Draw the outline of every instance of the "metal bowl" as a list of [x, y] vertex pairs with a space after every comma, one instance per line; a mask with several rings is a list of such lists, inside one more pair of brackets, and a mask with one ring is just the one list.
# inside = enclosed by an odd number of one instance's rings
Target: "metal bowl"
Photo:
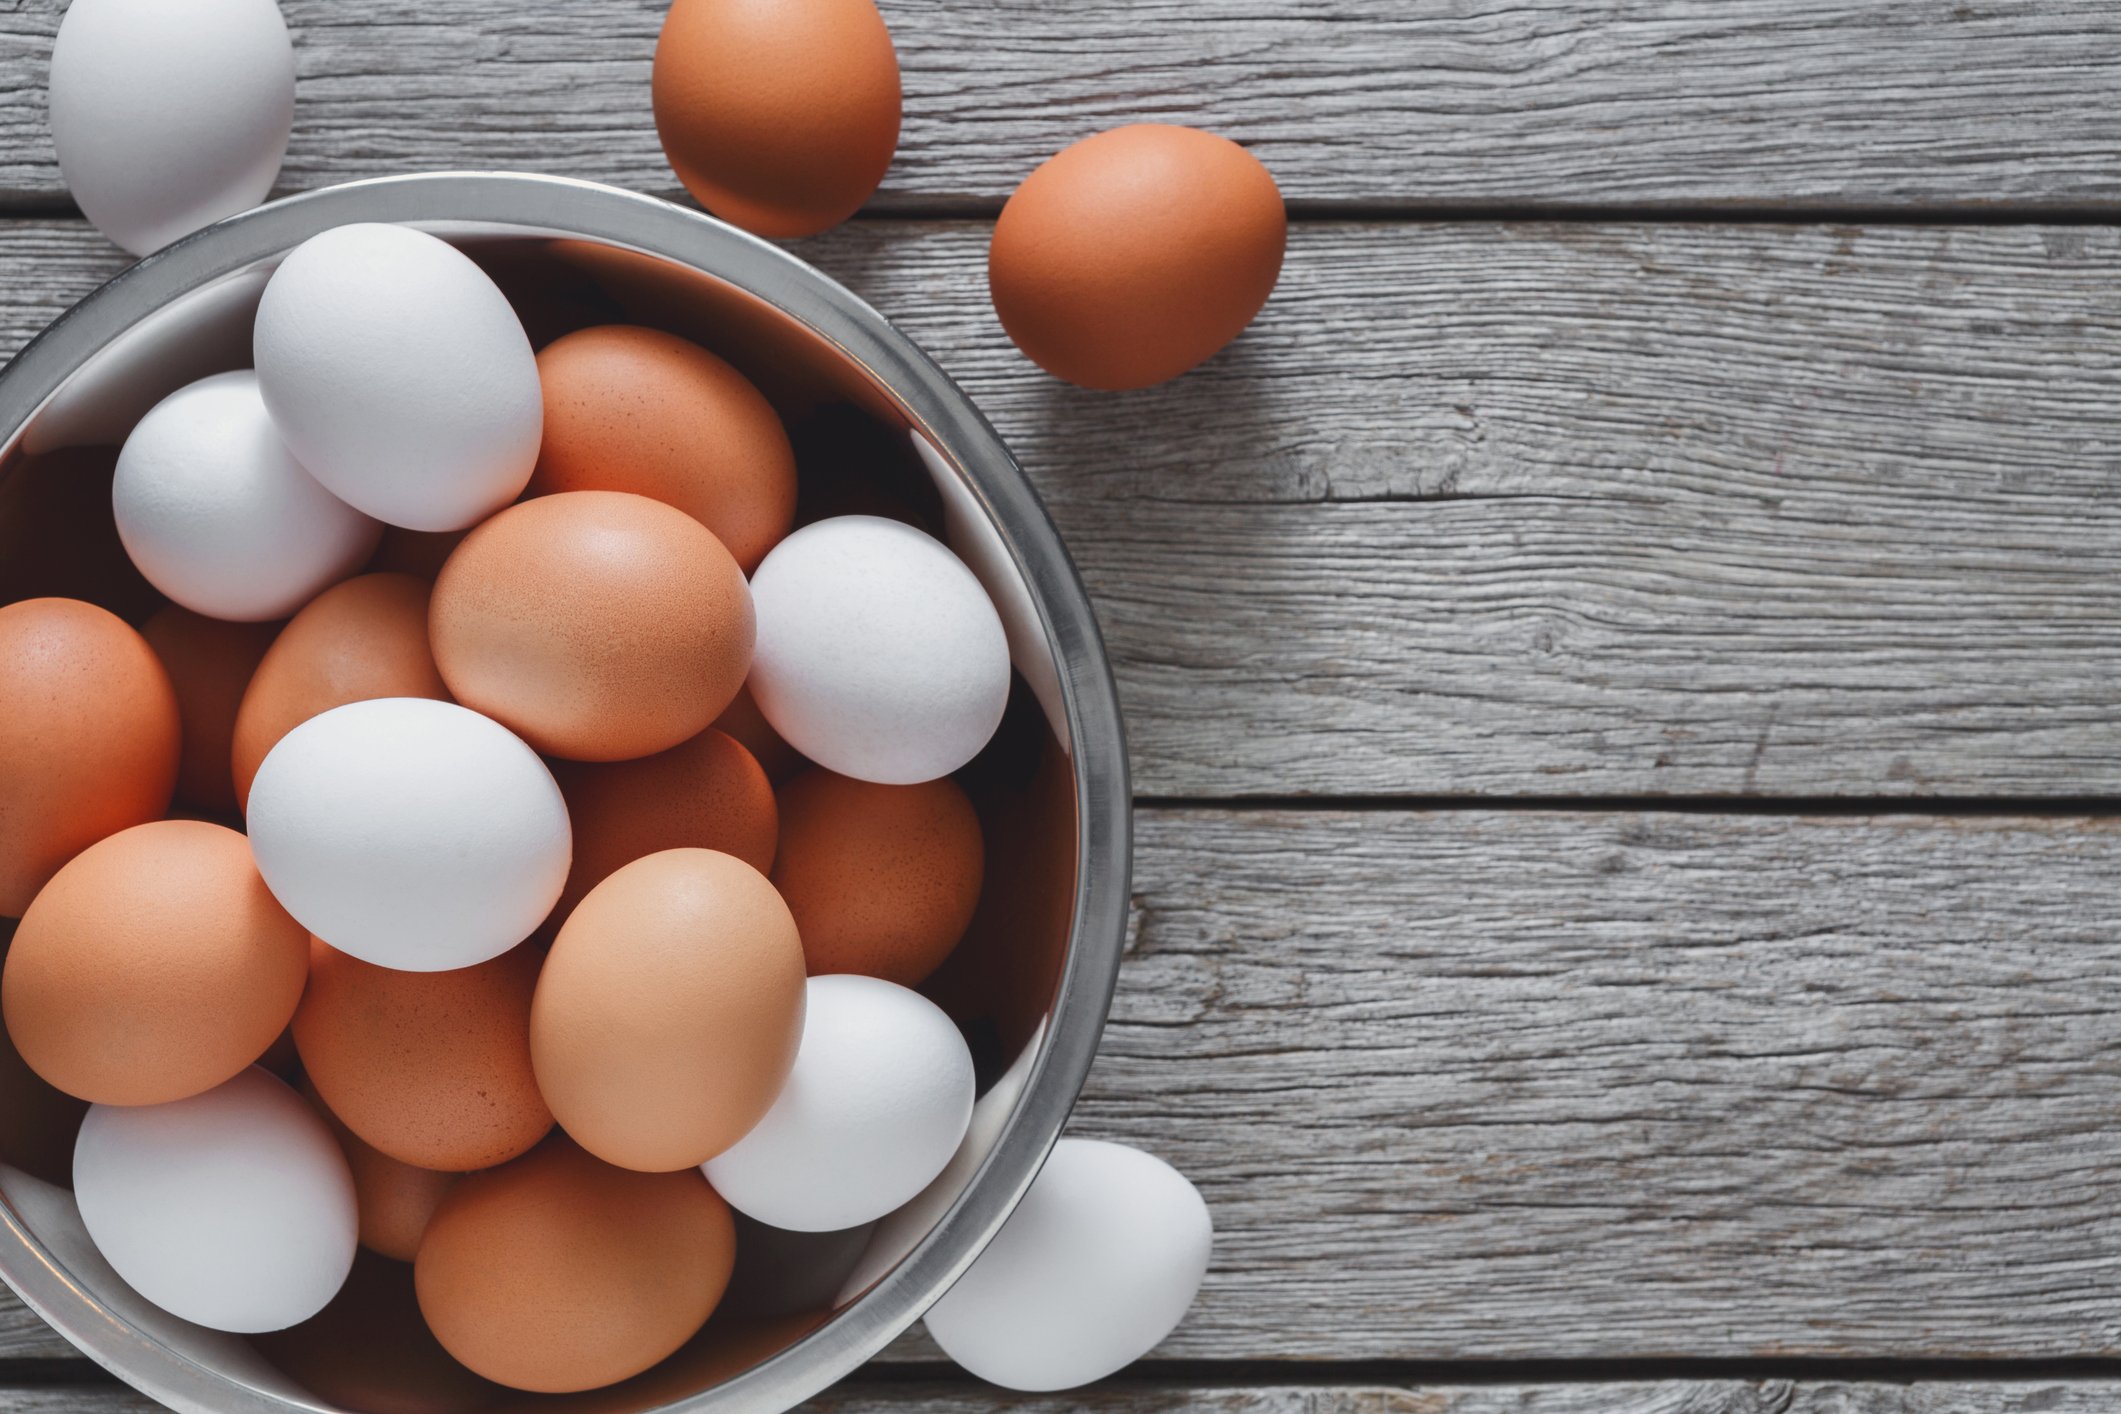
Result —
[[[1005, 619], [1018, 678], [1008, 721], [972, 785], [989, 834], [990, 874], [981, 920], [930, 989], [976, 1041], [985, 1087], [964, 1151], [930, 1191], [877, 1228], [839, 1289], [812, 1314], [748, 1325], [732, 1340], [716, 1331], [627, 1384], [581, 1396], [509, 1396], [508, 1408], [779, 1412], [824, 1389], [881, 1350], [952, 1284], [1014, 1209], [1061, 1131], [1093, 1058], [1119, 966], [1128, 884], [1130, 818], [1126, 758], [1114, 686], [1089, 602], [1059, 539], [1019, 466], [964, 393], [890, 323], [843, 287], [783, 250], [674, 204], [598, 185], [540, 176], [476, 173], [366, 180], [288, 198], [216, 224], [135, 265], [71, 308], [0, 373], [0, 490], [38, 454], [69, 445], [112, 443], [161, 395], [206, 373], [248, 364], [249, 320], [264, 281], [282, 254], [312, 234], [353, 221], [407, 222], [456, 242], [497, 277], [536, 334], [614, 318], [659, 325], [698, 339], [743, 368], [830, 457], [854, 464], [842, 490], [855, 510], [879, 478], [924, 501], [938, 529], [985, 583]], [[133, 1386], [176, 1409], [212, 1414], [345, 1408], [358, 1402], [275, 1345], [201, 1330], [144, 1303], [95, 1254], [67, 1190], [0, 1163], [0, 1277], [74, 1345]]]

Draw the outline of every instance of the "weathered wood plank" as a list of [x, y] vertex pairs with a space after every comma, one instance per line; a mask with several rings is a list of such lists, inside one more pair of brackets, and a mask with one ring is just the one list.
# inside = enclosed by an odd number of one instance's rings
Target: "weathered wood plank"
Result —
[[[1671, 0], [1615, 6], [1583, 0], [1449, 0], [1412, 7], [1397, 0], [1106, 0], [1058, 6], [1034, 0], [885, 0], [906, 75], [906, 128], [880, 207], [999, 200], [1041, 158], [1073, 138], [1117, 122], [1151, 119], [1207, 124], [1252, 144], [1298, 200], [1414, 208], [1467, 203], [1525, 206], [2111, 206], [2121, 195], [2121, 143], [2106, 115], [2121, 75], [2121, 16], [2109, 6], [2061, 1], [1947, 7], [1918, 0], [1852, 6], [1833, 0]], [[663, 0], [373, 0], [354, 14], [328, 0], [287, 0], [302, 73], [287, 189], [398, 171], [470, 166], [552, 171], [664, 192], [675, 187], [652, 134], [647, 73]], [[18, 0], [0, 8], [0, 197], [49, 201], [60, 189], [43, 119], [44, 63], [63, 0]]]

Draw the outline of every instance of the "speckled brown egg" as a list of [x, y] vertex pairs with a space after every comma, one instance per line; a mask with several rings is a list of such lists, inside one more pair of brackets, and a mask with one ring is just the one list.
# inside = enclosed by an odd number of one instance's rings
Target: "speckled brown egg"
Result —
[[237, 623], [208, 618], [176, 605], [167, 605], [147, 619], [140, 630], [165, 667], [177, 697], [182, 732], [177, 789], [178, 799], [204, 810], [229, 812], [238, 806], [230, 759], [236, 718], [250, 680], [281, 626], [273, 623]]
[[465, 1178], [452, 1190], [431, 1222], [415, 1263], [415, 1282], [420, 1308], [443, 1347], [475, 1373], [514, 1388], [551, 1394], [597, 1388], [642, 1372], [679, 1348], [703, 1326], [723, 1294], [732, 1267], [735, 1241], [731, 1211], [696, 1169], [650, 1174], [613, 1167], [557, 1135], [529, 1155], [497, 1169]]
[[294, 1020], [296, 1044], [308, 1077], [327, 1106], [356, 1135], [388, 1156], [416, 1167], [454, 1173], [487, 1167], [525, 1153], [549, 1131], [553, 1117], [539, 1093], [529, 1058], [529, 1010], [540, 967], [536, 948], [522, 946], [482, 964], [449, 971], [410, 972], [378, 967], [311, 940], [310, 982]]
[[804, 1014], [804, 961], [793, 918], [765, 876], [732, 855], [700, 849], [673, 849], [625, 865], [591, 890], [562, 925], [540, 976], [531, 1018], [531, 1045], [539, 1086], [563, 1128], [588, 1150], [612, 1164], [653, 1173], [697, 1166], [743, 1136], [771, 1106], [794, 1062]]
[[1007, 333], [1025, 354], [1055, 376], [1089, 388], [1115, 390], [1146, 387], [1180, 375], [1213, 355], [1241, 333], [1263, 307], [1279, 276], [1287, 221], [1278, 187], [1263, 165], [1245, 149], [1220, 136], [1181, 126], [1145, 124], [1117, 128], [1077, 142], [1041, 165], [1013, 194], [996, 223], [990, 248], [989, 275], [994, 306]]
[[394, 573], [375, 573], [349, 579], [323, 592], [287, 623], [259, 663], [237, 713], [232, 734], [232, 770], [239, 801], [247, 802], [251, 782], [268, 751], [294, 727], [329, 709], [353, 702], [392, 697], [414, 697], [448, 701], [449, 694], [428, 646], [429, 584], [416, 577]]
[[748, 575], [790, 528], [796, 505], [796, 465], [788, 437], [771, 405], [734, 367], [708, 351], [675, 335], [637, 326], [605, 325], [566, 334], [537, 355], [544, 405], [544, 436], [529, 490], [533, 496], [573, 490], [611, 490], [640, 494], [683, 510], [714, 532]]
[[712, 533], [686, 513], [643, 496], [613, 491], [570, 491], [542, 497], [504, 509], [473, 531], [450, 558], [435, 586], [429, 634], [444, 681], [459, 702], [504, 724], [543, 753], [577, 760], [612, 761], [644, 756], [670, 748], [704, 730], [733, 699], [748, 670], [755, 625], [748, 586], [734, 558]]
[[783, 784], [778, 793], [783, 828], [772, 879], [797, 922], [810, 975], [859, 972], [910, 987], [918, 985], [947, 957], [963, 935], [976, 910], [985, 868], [981, 824], [964, 791], [948, 777], [915, 785], [877, 785], [814, 768]]
[[100, 841], [69, 862], [34, 899], [11, 944], [0, 981], [0, 1011], [23, 1059], [52, 1085], [96, 1104], [155, 1105], [198, 1094], [231, 1078], [259, 1058], [284, 1028], [302, 994], [307, 961], [307, 936], [268, 893], [243, 835], [218, 825], [174, 819], [137, 826]]
[[732, 737], [747, 749], [765, 771], [769, 779], [777, 784], [804, 768], [808, 761], [781, 737], [766, 720], [747, 684], [713, 724], [716, 729]]
[[352, 1174], [356, 1195], [360, 1243], [374, 1253], [402, 1262], [412, 1262], [425, 1229], [444, 1196], [458, 1179], [459, 1174], [415, 1167], [385, 1155], [352, 1132], [327, 1106], [306, 1076], [300, 1088], [338, 1140]]
[[166, 670], [140, 634], [107, 611], [77, 600], [46, 598], [0, 606], [0, 916], [21, 917], [36, 892], [72, 857], [101, 838], [162, 816], [169, 806], [178, 770], [181, 737], [179, 707]]

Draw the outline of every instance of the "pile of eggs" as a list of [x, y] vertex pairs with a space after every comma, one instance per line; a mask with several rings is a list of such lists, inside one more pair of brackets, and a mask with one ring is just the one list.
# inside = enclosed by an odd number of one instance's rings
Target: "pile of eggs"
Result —
[[[1012, 689], [1004, 626], [977, 578], [945, 545], [898, 519], [850, 514], [796, 524], [796, 456], [774, 408], [732, 365], [675, 335], [621, 324], [577, 329], [535, 350], [507, 297], [462, 251], [412, 228], [364, 223], [324, 232], [289, 253], [263, 290], [249, 369], [214, 375], [168, 395], [133, 427], [116, 460], [110, 507], [128, 561], [168, 603], [138, 628], [81, 598], [35, 597], [0, 606], [0, 916], [19, 918], [0, 979], [7, 1039], [34, 1076], [85, 1106], [69, 1170], [83, 1225], [112, 1269], [146, 1299], [189, 1322], [233, 1333], [277, 1332], [315, 1316], [345, 1287], [359, 1247], [410, 1264], [419, 1315], [447, 1355], [484, 1379], [529, 1392], [582, 1391], [630, 1378], [684, 1346], [714, 1314], [737, 1264], [740, 1223], [799, 1234], [860, 1230], [918, 1197], [957, 1157], [975, 1113], [975, 1063], [957, 1024], [920, 991], [971, 924], [987, 867], [981, 820], [954, 776], [995, 736]], [[1208, 1215], [1188, 1183], [1153, 1158], [1113, 1146], [1066, 1140], [1010, 1228], [930, 1319], [945, 1348], [976, 1372], [1030, 1389], [1082, 1383], [1145, 1353], [1183, 1314], [1207, 1264]], [[440, 557], [432, 577], [387, 567], [425, 555]]]

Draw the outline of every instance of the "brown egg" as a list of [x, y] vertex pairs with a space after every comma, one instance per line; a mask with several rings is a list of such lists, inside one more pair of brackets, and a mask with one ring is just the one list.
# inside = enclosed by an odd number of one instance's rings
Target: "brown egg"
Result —
[[770, 403], [736, 369], [707, 350], [674, 335], [638, 326], [604, 325], [563, 336], [537, 356], [545, 410], [543, 440], [529, 490], [534, 496], [579, 489], [633, 492], [676, 507], [697, 519], [719, 538], [748, 575], [790, 528], [796, 505], [796, 467], [790, 441]]
[[0, 461], [0, 605], [36, 597], [62, 597], [82, 600], [107, 609], [131, 624], [142, 620], [164, 600], [134, 566], [118, 535], [112, 504], [112, 486], [118, 447], [82, 447]]
[[468, 1371], [447, 1353], [428, 1328], [416, 1302], [413, 1267], [366, 1251], [358, 1253], [346, 1283], [320, 1313], [292, 1327], [251, 1337], [249, 1342], [277, 1367], [299, 1382], [310, 1396], [334, 1408], [370, 1414], [465, 1414], [493, 1406], [506, 1392]]
[[237, 713], [250, 680], [280, 627], [272, 623], [236, 623], [207, 618], [176, 605], [167, 605], [145, 621], [140, 630], [167, 670], [178, 701], [182, 735], [177, 786], [178, 798], [202, 809], [227, 812], [238, 808], [231, 766], [231, 750]]
[[665, 154], [682, 183], [711, 213], [759, 235], [786, 238], [816, 234], [851, 216], [873, 193], [891, 162], [899, 135], [901, 100], [898, 63], [888, 30], [872, 0], [676, 0], [669, 10], [656, 48], [652, 76], [653, 113]]
[[1279, 190], [1263, 164], [1226, 138], [1186, 127], [1146, 124], [1114, 129], [1073, 144], [1040, 166], [1011, 196], [995, 226], [988, 260], [992, 299], [1005, 330], [1023, 352], [1051, 374], [1085, 387], [1112, 390], [1141, 388], [1173, 378], [1208, 359], [1241, 333], [1264, 305], [1279, 276], [1287, 222]]
[[26, 1062], [54, 1086], [90, 1102], [124, 1105], [156, 1104], [192, 1096], [224, 1082], [260, 1058], [286, 1024], [302, 994], [307, 962], [307, 936], [268, 893], [244, 836], [220, 826], [192, 821], [161, 821], [135, 827], [96, 843], [66, 865], [34, 900], [12, 942], [0, 980], [0, 1003], [8, 1030]]
[[456, 1173], [494, 1165], [526, 1152], [549, 1131], [553, 1116], [539, 1095], [529, 1059], [529, 1009], [541, 962], [535, 947], [521, 947], [479, 965], [442, 972], [409, 972], [374, 966], [312, 939], [310, 982], [294, 1021], [297, 1047], [309, 1079], [333, 1113], [364, 1141], [401, 1163]]
[[913, 988], [946, 958], [964, 934], [978, 903], [985, 866], [980, 822], [964, 791], [948, 777], [916, 785], [879, 785], [812, 768], [780, 787], [781, 840], [772, 877], [796, 921], [810, 975], [862, 973]]
[[428, 647], [429, 584], [419, 578], [395, 573], [374, 573], [344, 581], [323, 592], [289, 622], [260, 662], [238, 711], [233, 729], [232, 766], [238, 800], [247, 803], [250, 785], [266, 754], [288, 731], [320, 713], [353, 702], [390, 697], [416, 697], [448, 701], [449, 694]]
[[531, 1016], [531, 1048], [540, 1088], [562, 1126], [583, 1146], [610, 1163], [645, 1172], [696, 1167], [744, 1135], [770, 1107], [792, 1067], [802, 1028], [805, 984], [801, 945], [789, 912], [765, 876], [731, 855], [700, 849], [677, 849], [642, 858], [613, 873], [586, 896], [562, 926], [539, 979]]
[[414, 1270], [420, 1310], [447, 1351], [480, 1376], [520, 1389], [553, 1393], [594, 1389], [640, 1373], [678, 1349], [701, 1328], [722, 1296], [734, 1260], [734, 1232], [729, 1208], [696, 1169], [647, 1175], [604, 1164], [561, 1136], [502, 1168], [464, 1178], [444, 1201], [424, 1237]]
[[571, 491], [538, 498], [505, 509], [473, 530], [446, 565], [435, 587], [429, 628], [437, 664], [457, 701], [510, 727], [540, 752], [578, 760], [607, 761], [635, 758], [668, 749], [704, 730], [735, 696], [748, 670], [754, 632], [753, 610], [744, 574], [718, 539], [691, 516], [647, 497], [612, 491]]
[[414, 1259], [421, 1237], [441, 1200], [460, 1174], [419, 1168], [389, 1157], [355, 1135], [327, 1106], [306, 1076], [300, 1088], [337, 1138], [355, 1181], [360, 1244], [381, 1256], [408, 1263]]
[[108, 611], [70, 599], [36, 599], [0, 607], [0, 916], [21, 917], [36, 892], [71, 858], [91, 844], [128, 827], [160, 818], [168, 809], [177, 774], [181, 739], [177, 698], [159, 658], [139, 634]]
[[713, 724], [716, 729], [732, 737], [749, 751], [773, 782], [778, 783], [802, 769], [807, 763], [806, 759], [784, 740], [764, 718], [747, 684]]

